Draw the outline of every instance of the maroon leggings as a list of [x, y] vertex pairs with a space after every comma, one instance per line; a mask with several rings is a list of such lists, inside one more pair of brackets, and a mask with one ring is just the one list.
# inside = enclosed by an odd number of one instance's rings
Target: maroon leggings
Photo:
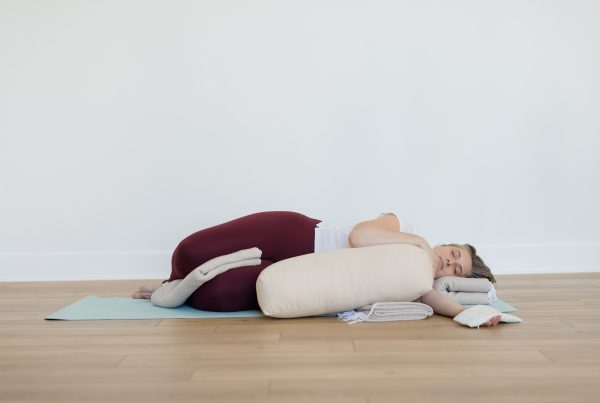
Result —
[[259, 308], [255, 288], [257, 278], [261, 271], [274, 262], [289, 258], [314, 252], [314, 229], [320, 221], [295, 212], [281, 211], [271, 211], [252, 214], [196, 232], [183, 240], [176, 248], [172, 257], [172, 271], [169, 281], [183, 278], [198, 266], [215, 257], [254, 247], [262, 250], [261, 262], [259, 266], [242, 267], [230, 270], [217, 276], [200, 287], [189, 297], [186, 303], [196, 309], [214, 311], [233, 311]]

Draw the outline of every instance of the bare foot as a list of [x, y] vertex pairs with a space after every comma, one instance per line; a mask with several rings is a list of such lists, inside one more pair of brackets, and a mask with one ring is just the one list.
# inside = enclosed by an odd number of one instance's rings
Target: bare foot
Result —
[[138, 290], [133, 292], [131, 295], [132, 298], [137, 299], [150, 299], [153, 292], [155, 291], [162, 286], [162, 283], [158, 283], [150, 286], [141, 286]]

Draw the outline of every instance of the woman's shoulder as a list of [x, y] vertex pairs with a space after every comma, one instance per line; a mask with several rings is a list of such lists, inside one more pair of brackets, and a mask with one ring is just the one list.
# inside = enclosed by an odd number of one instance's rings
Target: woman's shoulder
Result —
[[388, 215], [394, 215], [398, 219], [400, 226], [400, 231], [403, 232], [413, 233], [414, 228], [412, 222], [403, 215], [391, 210], [381, 211], [376, 215], [368, 217], [362, 219], [354, 220], [350, 223], [339, 223], [332, 221], [325, 220], [316, 225], [321, 229], [330, 229], [334, 228], [345, 232], [350, 230], [358, 223], [363, 221], [370, 220]]
[[405, 232], [412, 233], [413, 231], [413, 226], [411, 221], [406, 218], [406, 216], [398, 214], [397, 212], [391, 211], [385, 211], [387, 212], [382, 212], [377, 216], [380, 217], [390, 214], [395, 216], [398, 220], [400, 224], [400, 230], [401, 232]]

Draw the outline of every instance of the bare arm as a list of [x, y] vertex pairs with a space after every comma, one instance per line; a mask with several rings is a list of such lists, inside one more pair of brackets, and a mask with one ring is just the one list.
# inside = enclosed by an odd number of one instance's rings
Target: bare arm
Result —
[[[454, 317], [468, 308], [461, 305], [449, 298], [441, 294], [437, 290], [433, 289], [420, 298], [421, 302], [431, 307], [436, 314], [450, 317]], [[482, 324], [481, 326], [495, 326], [500, 322], [501, 316], [498, 315], [493, 317], [488, 321]]]
[[429, 247], [426, 241], [421, 237], [410, 233], [400, 232], [400, 223], [397, 217], [392, 214], [387, 214], [375, 219], [362, 222], [355, 225], [349, 235], [349, 243], [351, 247], [361, 247], [386, 244], [410, 244], [422, 248]]
[[453, 317], [457, 315], [463, 311], [467, 308], [459, 304], [453, 300], [441, 294], [436, 290], [432, 289], [420, 298], [421, 302], [431, 307], [435, 313], [441, 315], [449, 317]]

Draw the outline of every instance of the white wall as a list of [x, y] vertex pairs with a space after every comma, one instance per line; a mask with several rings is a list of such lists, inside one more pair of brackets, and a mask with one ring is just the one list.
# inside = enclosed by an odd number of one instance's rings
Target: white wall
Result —
[[599, 1], [277, 1], [182, 1], [0, 0], [0, 280], [132, 278], [166, 277], [173, 248], [189, 233], [251, 212], [266, 210], [296, 210], [318, 218], [344, 222], [368, 217], [382, 210], [396, 210], [408, 217], [429, 241], [473, 242], [496, 273], [600, 271], [600, 5]]

